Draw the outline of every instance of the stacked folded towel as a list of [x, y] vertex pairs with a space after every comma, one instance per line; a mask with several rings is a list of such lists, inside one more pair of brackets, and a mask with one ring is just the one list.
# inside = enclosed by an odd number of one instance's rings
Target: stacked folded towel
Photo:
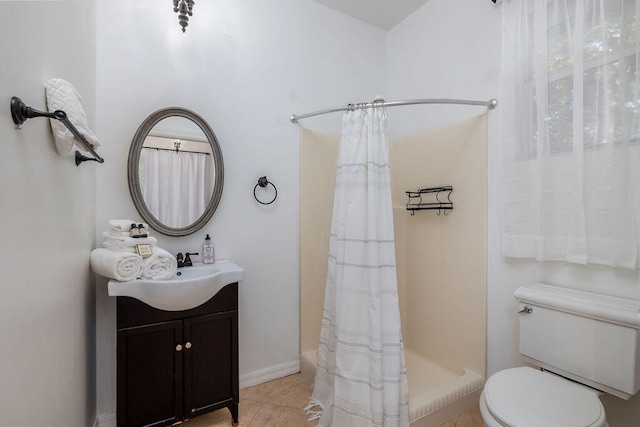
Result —
[[[175, 257], [167, 251], [157, 246], [157, 239], [151, 236], [134, 238], [130, 234], [131, 224], [141, 224], [148, 231], [148, 225], [130, 220], [110, 220], [109, 225], [109, 231], [103, 232], [103, 247], [94, 249], [91, 254], [91, 266], [94, 272], [102, 276], [121, 281], [130, 281], [139, 278], [154, 280], [163, 280], [172, 277], [177, 269], [177, 262]], [[139, 245], [148, 245], [151, 249], [151, 255], [147, 255], [137, 250]]]
[[148, 224], [144, 223], [140, 223], [132, 220], [125, 219], [123, 220], [109, 220], [110, 232], [126, 232], [129, 236], [129, 231], [132, 224], [141, 224], [144, 228], [148, 230], [149, 228]]
[[157, 244], [157, 239], [153, 237], [134, 238], [130, 236], [129, 232], [114, 232], [111, 231], [107, 232], [103, 232], [103, 247], [116, 251], [123, 251], [132, 253], [136, 253], [135, 247], [138, 245], [149, 245], [153, 247]]

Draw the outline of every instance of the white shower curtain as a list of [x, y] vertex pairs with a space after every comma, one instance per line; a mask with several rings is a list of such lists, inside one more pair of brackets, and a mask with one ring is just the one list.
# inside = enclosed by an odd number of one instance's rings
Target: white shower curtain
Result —
[[178, 152], [148, 148], [142, 148], [140, 158], [140, 179], [143, 197], [147, 206], [154, 217], [167, 226], [177, 228], [188, 226], [196, 221], [204, 212], [211, 195], [209, 171], [210, 155], [202, 153]]
[[[408, 389], [398, 301], [388, 148], [386, 129], [386, 112], [381, 108], [369, 108], [346, 112], [344, 116], [337, 171], [326, 290], [314, 391], [308, 411], [320, 419], [319, 427], [332, 427], [409, 426]], [[323, 410], [313, 413], [313, 406], [318, 406]]]

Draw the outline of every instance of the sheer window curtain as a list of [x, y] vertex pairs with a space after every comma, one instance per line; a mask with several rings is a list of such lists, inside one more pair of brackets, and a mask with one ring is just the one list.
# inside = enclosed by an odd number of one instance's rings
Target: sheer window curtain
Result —
[[178, 152], [148, 148], [142, 148], [140, 158], [140, 179], [143, 197], [147, 206], [154, 217], [167, 226], [177, 228], [188, 226], [196, 221], [204, 212], [211, 195], [212, 187], [208, 184], [211, 180], [210, 156], [202, 153]]
[[640, 268], [640, 148], [639, 142], [640, 60], [640, 0], [503, 0], [503, 88], [501, 96], [502, 249], [505, 256], [550, 261], [564, 261], [581, 264], [591, 263], [633, 269]]

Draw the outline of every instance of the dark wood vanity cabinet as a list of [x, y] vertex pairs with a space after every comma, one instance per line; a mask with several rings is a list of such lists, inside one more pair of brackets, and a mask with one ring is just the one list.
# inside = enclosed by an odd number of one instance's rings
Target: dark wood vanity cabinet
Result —
[[184, 311], [164, 311], [153, 308], [138, 300], [128, 297], [117, 297], [117, 427], [166, 426], [224, 407], [230, 408], [232, 425], [237, 425], [239, 394], [238, 353], [238, 311], [237, 282], [228, 285], [203, 305]]

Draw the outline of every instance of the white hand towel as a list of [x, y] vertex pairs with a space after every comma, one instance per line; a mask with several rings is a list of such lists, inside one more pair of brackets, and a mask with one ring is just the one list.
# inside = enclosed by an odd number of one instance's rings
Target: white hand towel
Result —
[[118, 238], [127, 237], [131, 237], [131, 235], [130, 231], [117, 231], [110, 229], [110, 231], [106, 232], [104, 232], [103, 235], [106, 233], [111, 237]]
[[103, 247], [116, 251], [122, 251], [126, 250], [129, 252], [135, 252], [135, 246], [140, 245], [149, 245], [154, 246], [158, 243], [156, 237], [136, 238], [128, 236], [118, 236], [108, 232], [103, 232]]
[[177, 269], [177, 261], [174, 255], [163, 249], [158, 247], [153, 247], [153, 255], [145, 259], [144, 258], [142, 277], [143, 279], [158, 280], [163, 280], [168, 279], [174, 275]]
[[[82, 105], [82, 99], [78, 91], [69, 82], [62, 79], [53, 78], [49, 80], [45, 85], [47, 104], [49, 112], [53, 112], [57, 110], [62, 110], [66, 113], [69, 120], [77, 129], [80, 133], [95, 150], [101, 144], [96, 136], [88, 127], [86, 115]], [[86, 148], [75, 138], [69, 129], [61, 122], [55, 119], [51, 119], [50, 122], [57, 150], [60, 155], [64, 155], [70, 152], [75, 144], [78, 149], [87, 152]]]
[[119, 232], [129, 231], [132, 223], [137, 225], [142, 224], [144, 228], [149, 229], [148, 224], [132, 220], [125, 219], [121, 220], [109, 220], [109, 224], [112, 231], [121, 231]]
[[135, 237], [137, 238], [132, 237], [130, 233], [128, 232], [111, 231], [107, 231], [102, 233], [104, 239], [110, 239], [118, 241], [128, 241], [132, 239], [136, 240], [147, 239], [156, 239], [150, 236], [144, 237]]
[[90, 257], [92, 270], [97, 274], [102, 276], [120, 281], [129, 281], [134, 280], [142, 275], [143, 267], [143, 260], [140, 255], [124, 252], [117, 252], [104, 248], [96, 248], [91, 253]]

